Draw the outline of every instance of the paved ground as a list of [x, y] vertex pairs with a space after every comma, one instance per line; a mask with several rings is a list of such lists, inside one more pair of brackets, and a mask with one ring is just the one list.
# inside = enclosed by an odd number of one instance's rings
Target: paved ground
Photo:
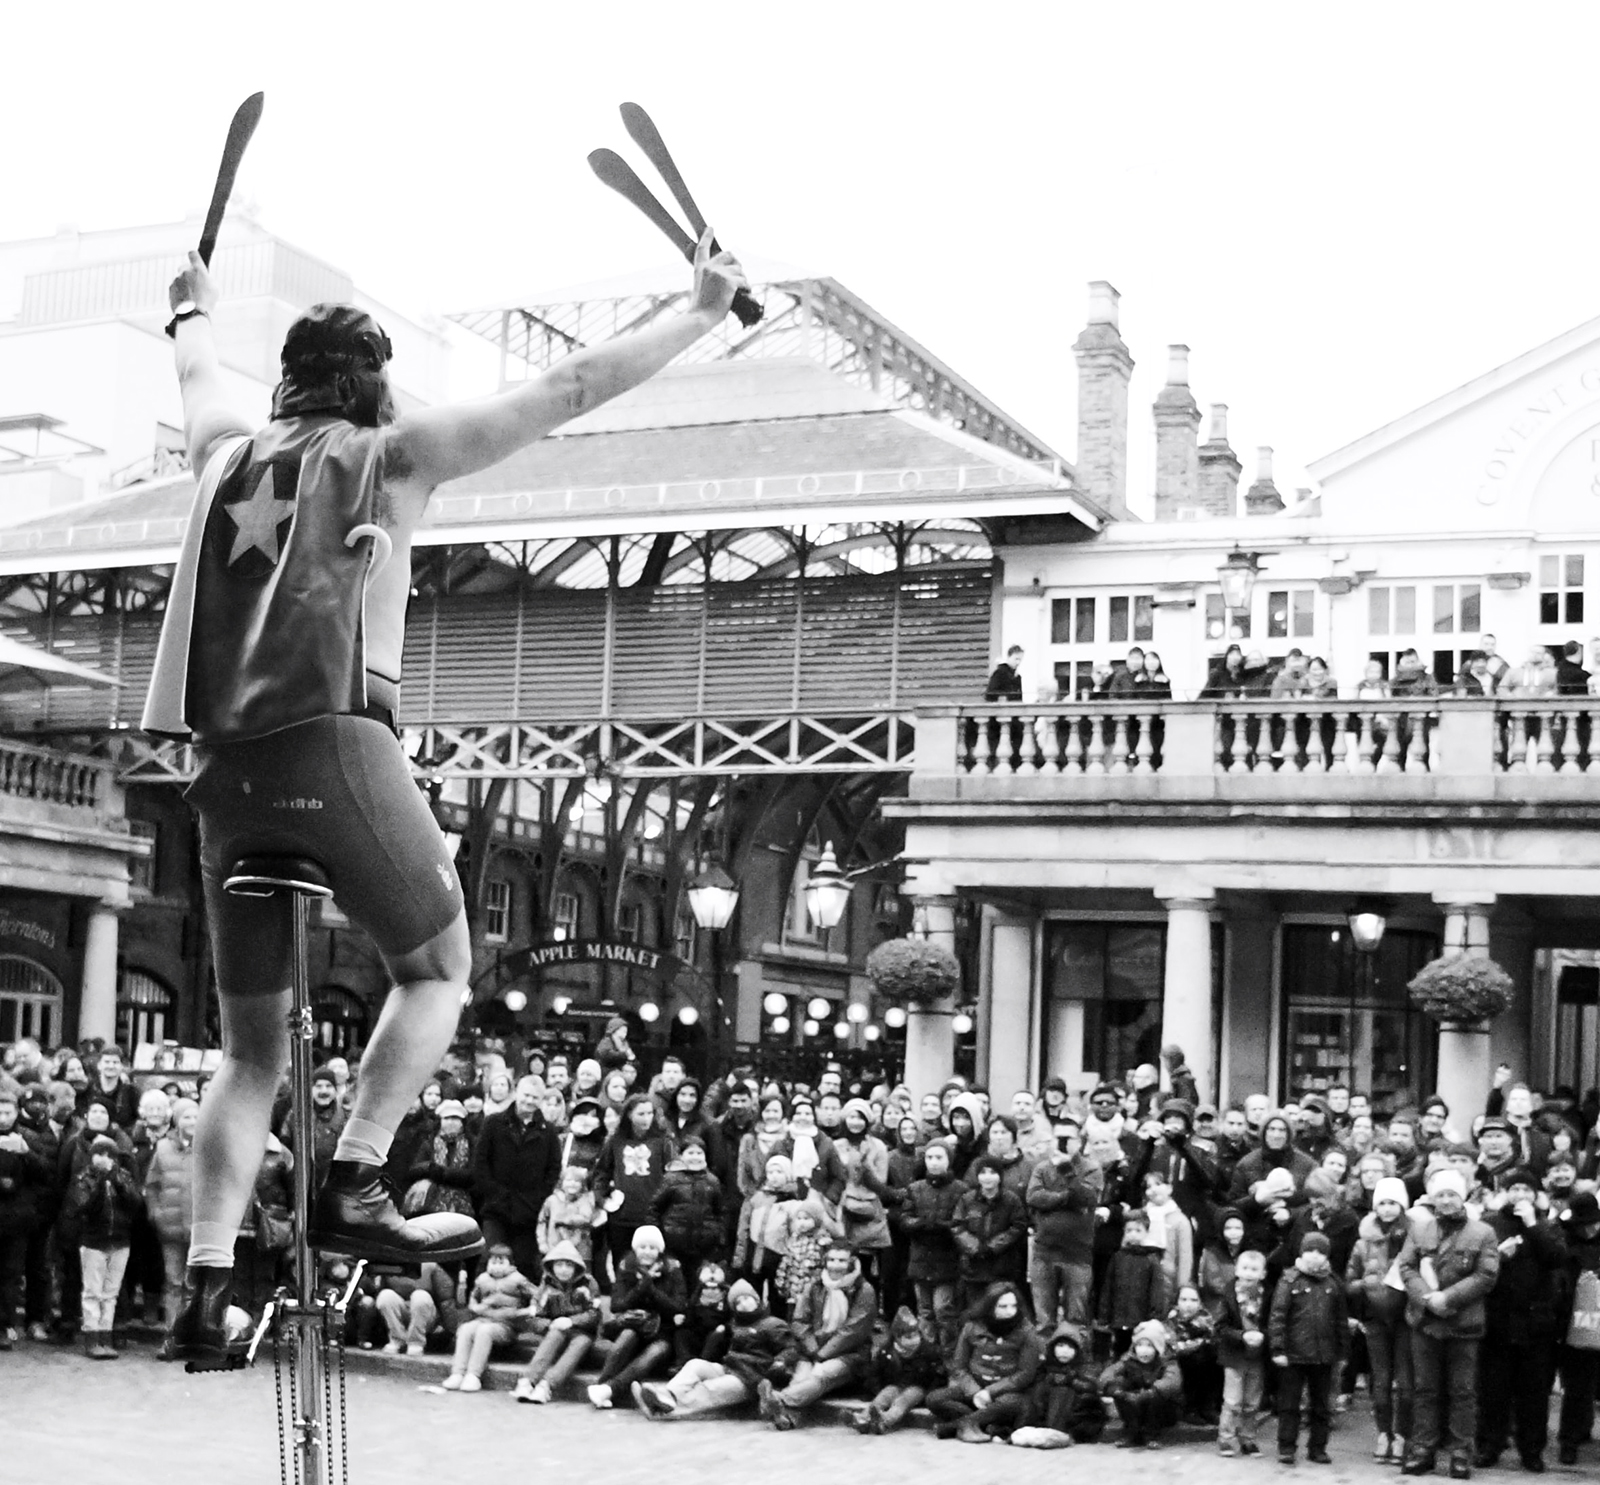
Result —
[[[726, 1479], [783, 1485], [863, 1478], [877, 1485], [1053, 1484], [1088, 1466], [1098, 1485], [1146, 1485], [1163, 1476], [1192, 1485], [1228, 1485], [1291, 1477], [1276, 1461], [1269, 1432], [1263, 1429], [1264, 1455], [1256, 1460], [1223, 1460], [1192, 1431], [1159, 1454], [1118, 1450], [1104, 1444], [1051, 1453], [940, 1442], [921, 1429], [882, 1438], [862, 1438], [831, 1422], [780, 1435], [749, 1418], [656, 1425], [627, 1409], [601, 1414], [573, 1401], [537, 1408], [513, 1404], [505, 1371], [498, 1370], [492, 1390], [469, 1397], [425, 1390], [445, 1369], [433, 1360], [395, 1365], [365, 1355], [354, 1359], [348, 1378], [352, 1485], [435, 1485], [529, 1477], [623, 1485]], [[134, 1345], [118, 1363], [92, 1363], [64, 1347], [23, 1345], [0, 1357], [0, 1482], [71, 1478], [117, 1481], [121, 1484], [270, 1485], [279, 1479], [271, 1366], [246, 1373], [195, 1378], [153, 1360], [150, 1347]], [[1341, 1419], [1333, 1441], [1334, 1466], [1298, 1465], [1293, 1475], [1334, 1485], [1400, 1485], [1398, 1472], [1375, 1465], [1367, 1455], [1371, 1434], [1358, 1397], [1357, 1411]], [[1552, 1482], [1596, 1478], [1592, 1446], [1580, 1468], [1551, 1467]], [[1526, 1476], [1504, 1468], [1478, 1474], [1481, 1481], [1512, 1485]]]

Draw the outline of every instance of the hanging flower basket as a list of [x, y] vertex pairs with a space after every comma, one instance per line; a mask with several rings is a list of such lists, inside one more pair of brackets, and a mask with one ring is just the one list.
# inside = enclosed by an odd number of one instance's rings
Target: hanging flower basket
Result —
[[1507, 971], [1488, 957], [1462, 955], [1430, 962], [1408, 983], [1411, 1003], [1437, 1022], [1475, 1024], [1497, 1016], [1510, 1004], [1514, 983]]
[[866, 970], [879, 994], [895, 1002], [940, 1000], [954, 993], [960, 984], [960, 967], [956, 956], [944, 946], [928, 940], [902, 938], [885, 942], [871, 952], [866, 960]]

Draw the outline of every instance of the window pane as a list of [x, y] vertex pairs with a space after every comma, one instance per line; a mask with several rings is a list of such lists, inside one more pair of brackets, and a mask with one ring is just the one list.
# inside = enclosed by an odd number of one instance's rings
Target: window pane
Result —
[[1054, 599], [1051, 603], [1051, 644], [1067, 644], [1072, 642], [1072, 599]]
[[1134, 641], [1139, 642], [1147, 642], [1153, 639], [1153, 598], [1147, 595], [1134, 597]]
[[1384, 635], [1390, 633], [1390, 589], [1385, 586], [1369, 589], [1369, 633], [1373, 635]]
[[1560, 559], [1556, 556], [1541, 556], [1540, 561], [1540, 588], [1554, 588], [1560, 586]]
[[1479, 632], [1481, 625], [1481, 587], [1476, 584], [1467, 584], [1460, 587], [1460, 632], [1474, 634]]
[[1433, 633], [1454, 633], [1455, 613], [1455, 591], [1453, 586], [1434, 586], [1433, 591]]
[[1416, 630], [1416, 591], [1414, 587], [1407, 586], [1394, 588], [1394, 616], [1393, 633], [1398, 634], [1414, 634]]
[[1540, 594], [1539, 607], [1540, 611], [1539, 622], [1543, 624], [1554, 624], [1559, 622], [1559, 593], [1553, 592]]
[[1298, 590], [1293, 595], [1293, 636], [1298, 637], [1311, 637], [1314, 632], [1314, 592], [1310, 590]]
[[1206, 594], [1205, 610], [1206, 638], [1213, 641], [1221, 640], [1225, 635], [1226, 622], [1222, 594]]
[[1092, 661], [1077, 661], [1076, 665], [1073, 692], [1074, 697], [1080, 699], [1086, 698], [1093, 692], [1094, 676], [1094, 666]]
[[1456, 666], [1456, 652], [1452, 650], [1434, 650], [1433, 677], [1441, 687], [1451, 686], [1454, 682], [1457, 671]]
[[1076, 643], [1093, 643], [1095, 638], [1095, 600], [1091, 598], [1079, 598], [1076, 602], [1074, 637]]
[[1108, 620], [1108, 641], [1115, 644], [1128, 643], [1129, 633], [1129, 600], [1126, 596], [1110, 597]]
[[1565, 620], [1569, 623], [1581, 623], [1584, 619], [1584, 593], [1580, 591], [1567, 591], [1564, 596]]
[[1582, 587], [1584, 582], [1584, 556], [1580, 554], [1570, 554], [1565, 557], [1565, 585], [1569, 587]]
[[1268, 639], [1288, 637], [1288, 591], [1272, 591], [1268, 595], [1267, 634]]
[[1070, 699], [1073, 694], [1074, 661], [1056, 661], [1053, 666], [1053, 673], [1058, 696], [1062, 699]]

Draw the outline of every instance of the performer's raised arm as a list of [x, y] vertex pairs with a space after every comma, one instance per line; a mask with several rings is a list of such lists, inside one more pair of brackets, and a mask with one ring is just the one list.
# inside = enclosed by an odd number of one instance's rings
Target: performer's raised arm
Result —
[[696, 252], [691, 305], [683, 315], [640, 332], [579, 350], [528, 384], [481, 400], [425, 409], [402, 417], [391, 430], [385, 468], [390, 484], [405, 483], [424, 490], [496, 464], [571, 419], [644, 382], [717, 325], [728, 313], [734, 294], [747, 281], [736, 259], [729, 253], [710, 254], [712, 232], [708, 229]]
[[176, 350], [176, 364], [183, 404], [186, 443], [193, 472], [198, 480], [216, 443], [224, 437], [254, 432], [248, 420], [229, 404], [215, 344], [211, 315], [220, 296], [198, 252], [190, 251], [188, 265], [169, 286], [169, 299], [175, 315], [172, 327]]

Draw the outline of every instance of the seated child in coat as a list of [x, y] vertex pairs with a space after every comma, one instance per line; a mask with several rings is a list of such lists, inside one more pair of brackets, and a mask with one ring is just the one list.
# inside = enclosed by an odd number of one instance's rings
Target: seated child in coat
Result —
[[598, 1286], [572, 1243], [561, 1242], [543, 1259], [544, 1279], [533, 1298], [531, 1331], [542, 1337], [529, 1364], [513, 1391], [517, 1401], [541, 1404], [551, 1401], [554, 1389], [569, 1379], [587, 1356], [595, 1338], [600, 1317]]
[[708, 1260], [700, 1265], [694, 1288], [683, 1316], [674, 1329], [674, 1365], [679, 1368], [691, 1360], [709, 1355], [713, 1347], [725, 1343], [728, 1318], [728, 1281], [726, 1268], [719, 1263]]
[[1097, 1373], [1079, 1330], [1069, 1322], [1059, 1324], [1047, 1343], [1032, 1397], [1031, 1425], [1066, 1436], [1079, 1444], [1098, 1441], [1107, 1423]]
[[1124, 1217], [1122, 1244], [1110, 1258], [1101, 1285], [1095, 1328], [1110, 1335], [1112, 1357], [1120, 1357], [1128, 1350], [1135, 1328], [1162, 1315], [1165, 1311], [1162, 1251], [1148, 1246], [1148, 1220], [1143, 1211], [1134, 1208]]
[[854, 1415], [853, 1426], [858, 1433], [884, 1434], [901, 1426], [911, 1411], [925, 1401], [928, 1394], [946, 1383], [946, 1373], [940, 1347], [934, 1335], [924, 1330], [913, 1310], [903, 1306], [897, 1310], [885, 1337], [878, 1343], [874, 1353], [874, 1374], [877, 1390], [870, 1401]]
[[1008, 1434], [1026, 1420], [1043, 1351], [1034, 1328], [1023, 1315], [1020, 1290], [1015, 1284], [1003, 1282], [993, 1285], [976, 1303], [961, 1333], [950, 1368], [950, 1384], [931, 1393], [926, 1402], [937, 1419], [936, 1437], [974, 1443], [990, 1442], [991, 1431]]
[[514, 1267], [511, 1248], [501, 1243], [488, 1249], [485, 1272], [476, 1280], [468, 1305], [470, 1316], [458, 1328], [451, 1372], [441, 1386], [450, 1391], [478, 1392], [493, 1347], [509, 1344], [531, 1325], [536, 1290], [533, 1284]]
[[634, 1382], [631, 1392], [644, 1417], [657, 1421], [693, 1417], [730, 1409], [754, 1396], [761, 1381], [784, 1383], [791, 1374], [785, 1358], [792, 1350], [795, 1338], [787, 1323], [770, 1314], [753, 1287], [743, 1279], [730, 1287], [728, 1327], [713, 1348], [721, 1359], [706, 1357], [688, 1360], [667, 1383]]
[[1216, 1423], [1220, 1397], [1220, 1382], [1214, 1340], [1214, 1321], [1204, 1307], [1198, 1286], [1184, 1283], [1177, 1291], [1176, 1303], [1166, 1317], [1167, 1328], [1172, 1338], [1172, 1353], [1178, 1362], [1183, 1382], [1183, 1411], [1186, 1418], [1212, 1426]]
[[680, 1262], [664, 1252], [663, 1233], [648, 1223], [633, 1232], [631, 1253], [620, 1263], [611, 1294], [611, 1311], [600, 1332], [611, 1347], [596, 1382], [587, 1388], [588, 1399], [595, 1408], [610, 1409], [617, 1390], [626, 1393], [634, 1381], [644, 1379], [672, 1356], [674, 1327], [685, 1319], [688, 1303], [686, 1283]]
[[1178, 1420], [1183, 1384], [1176, 1360], [1169, 1355], [1169, 1336], [1160, 1320], [1148, 1320], [1134, 1328], [1127, 1353], [1103, 1372], [1100, 1381], [1103, 1392], [1112, 1398], [1125, 1429], [1117, 1444], [1118, 1448], [1161, 1448], [1160, 1434]]

